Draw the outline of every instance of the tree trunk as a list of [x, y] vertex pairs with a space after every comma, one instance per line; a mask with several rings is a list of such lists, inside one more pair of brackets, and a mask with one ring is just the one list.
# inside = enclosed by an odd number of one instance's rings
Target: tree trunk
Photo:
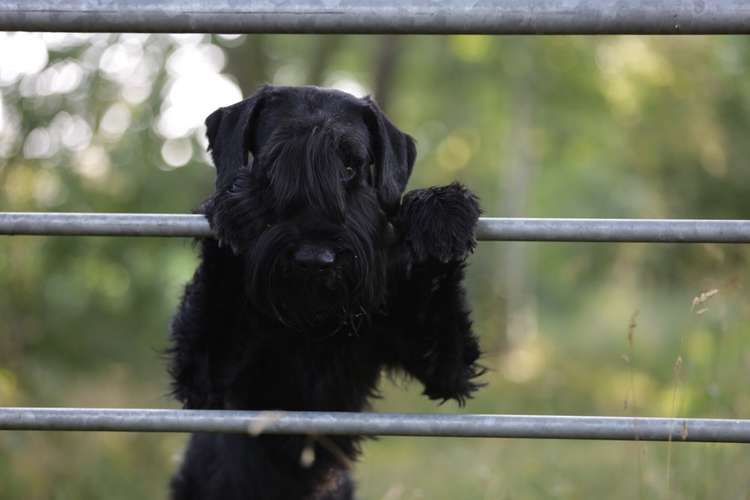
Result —
[[[529, 46], [514, 49], [523, 57], [529, 58], [525, 64], [518, 64], [522, 68], [511, 85], [510, 114], [512, 126], [505, 142], [505, 173], [502, 177], [501, 190], [503, 194], [499, 208], [504, 217], [528, 217], [529, 193], [534, 172], [534, 165], [532, 135], [534, 100], [532, 84], [533, 72], [530, 68], [532, 53]], [[530, 267], [530, 244], [526, 242], [510, 242], [505, 244], [501, 267], [503, 275], [500, 280], [504, 285], [504, 294], [506, 305], [504, 341], [509, 348], [536, 332], [536, 305], [529, 285]]]
[[316, 49], [310, 62], [307, 75], [307, 84], [312, 85], [321, 86], [324, 82], [326, 74], [331, 63], [342, 43], [343, 37], [336, 35], [324, 35], [317, 38]]
[[248, 35], [243, 43], [239, 46], [225, 49], [227, 59], [226, 72], [234, 76], [244, 96], [250, 95], [261, 85], [270, 82], [269, 59], [266, 52], [267, 39], [266, 35]]
[[391, 91], [394, 85], [395, 78], [394, 77], [399, 58], [402, 41], [400, 37], [392, 35], [381, 36], [378, 42], [373, 82], [374, 96], [380, 108], [387, 112], [389, 108]]

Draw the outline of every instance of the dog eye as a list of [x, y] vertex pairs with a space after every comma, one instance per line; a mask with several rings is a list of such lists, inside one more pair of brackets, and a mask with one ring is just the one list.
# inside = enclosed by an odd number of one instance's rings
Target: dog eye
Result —
[[345, 166], [341, 177], [343, 182], [348, 182], [352, 180], [356, 175], [356, 171], [353, 167], [349, 166]]

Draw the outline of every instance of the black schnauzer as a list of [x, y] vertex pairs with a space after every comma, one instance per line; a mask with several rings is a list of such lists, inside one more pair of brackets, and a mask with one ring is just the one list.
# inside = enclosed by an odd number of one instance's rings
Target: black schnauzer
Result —
[[[201, 239], [201, 263], [186, 289], [172, 326], [171, 371], [175, 396], [189, 409], [360, 411], [368, 407], [382, 371], [400, 370], [422, 382], [426, 396], [438, 400], [456, 399], [461, 405], [477, 388], [479, 345], [472, 329], [462, 281], [465, 260], [475, 247], [474, 229], [480, 213], [477, 197], [459, 184], [413, 191], [400, 200], [417, 155], [413, 139], [396, 128], [369, 98], [360, 99], [342, 92], [312, 87], [265, 87], [248, 99], [212, 113], [206, 120], [209, 145], [217, 171], [216, 192], [202, 207], [216, 237]], [[361, 436], [261, 436], [204, 433], [191, 436], [182, 467], [172, 480], [173, 500], [342, 500], [354, 498], [348, 464], [358, 455]]]

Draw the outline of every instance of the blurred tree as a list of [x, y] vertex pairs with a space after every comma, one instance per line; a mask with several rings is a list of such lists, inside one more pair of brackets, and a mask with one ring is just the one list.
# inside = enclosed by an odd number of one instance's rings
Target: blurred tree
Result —
[[227, 73], [235, 78], [244, 96], [248, 96], [254, 92], [257, 87], [271, 80], [271, 72], [267, 44], [268, 35], [246, 35], [240, 44], [232, 44], [226, 49], [227, 61]]
[[383, 111], [388, 112], [390, 103], [390, 96], [394, 83], [395, 72], [398, 62], [402, 44], [400, 37], [393, 35], [384, 35], [379, 38], [376, 45], [377, 51], [375, 59], [373, 85], [374, 93], [374, 97]]
[[[742, 37], [444, 37], [124, 35], [0, 34], [0, 211], [188, 212], [213, 188], [201, 121], [215, 108], [239, 100], [264, 83], [331, 85], [359, 95], [374, 94], [396, 123], [417, 138], [419, 155], [411, 187], [461, 180], [480, 194], [488, 216], [748, 218], [750, 144], [743, 139], [750, 126], [750, 40]], [[747, 416], [750, 403], [742, 382], [750, 375], [747, 284], [748, 248], [728, 245], [500, 244], [481, 244], [470, 266], [470, 297], [485, 349], [489, 384], [465, 410], [473, 412]], [[171, 312], [196, 263], [190, 242], [175, 239], [2, 237], [0, 247], [0, 405], [164, 407], [172, 405], [161, 358]], [[630, 498], [634, 497], [711, 498], [745, 495], [748, 458], [741, 447], [556, 442], [384, 439], [368, 446], [358, 472], [363, 498]], [[166, 482], [183, 437], [154, 435], [13, 433], [0, 433], [0, 499], [164, 498]], [[379, 410], [436, 411], [414, 385], [405, 392], [386, 383]], [[690, 305], [701, 290], [720, 290], [698, 308]], [[532, 323], [512, 320], [514, 313], [533, 319]], [[665, 482], [668, 453], [671, 482]]]

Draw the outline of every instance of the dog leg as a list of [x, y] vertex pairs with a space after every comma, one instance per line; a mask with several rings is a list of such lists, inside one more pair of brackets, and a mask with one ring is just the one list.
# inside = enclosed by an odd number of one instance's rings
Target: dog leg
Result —
[[245, 435], [198, 433], [191, 437], [181, 468], [172, 479], [170, 500], [353, 500], [353, 483], [348, 469], [324, 459], [321, 464], [300, 465], [299, 453], [301, 446], [308, 438], [297, 436], [268, 436], [254, 437]]
[[216, 338], [223, 332], [230, 330], [233, 317], [229, 312], [234, 310], [233, 298], [241, 296], [239, 290], [232, 289], [239, 287], [235, 258], [226, 248], [219, 248], [216, 240], [209, 239], [202, 242], [202, 260], [191, 282], [187, 285], [171, 327], [171, 346], [168, 352], [170, 363], [169, 370], [172, 377], [173, 394], [187, 409], [220, 409], [224, 407], [224, 389], [220, 381], [223, 377], [218, 371], [223, 367], [217, 361], [226, 356], [217, 351], [224, 344]]
[[396, 223], [397, 229], [402, 234], [402, 243], [399, 249], [401, 268], [393, 288], [395, 317], [406, 327], [395, 341], [400, 365], [424, 384], [424, 395], [434, 399], [445, 400], [454, 399], [461, 404], [481, 385], [474, 380], [485, 371], [477, 363], [480, 353], [478, 341], [472, 330], [472, 325], [463, 285], [465, 260], [475, 247], [474, 231], [480, 212], [477, 197], [458, 183], [447, 186], [411, 191], [405, 197]]

